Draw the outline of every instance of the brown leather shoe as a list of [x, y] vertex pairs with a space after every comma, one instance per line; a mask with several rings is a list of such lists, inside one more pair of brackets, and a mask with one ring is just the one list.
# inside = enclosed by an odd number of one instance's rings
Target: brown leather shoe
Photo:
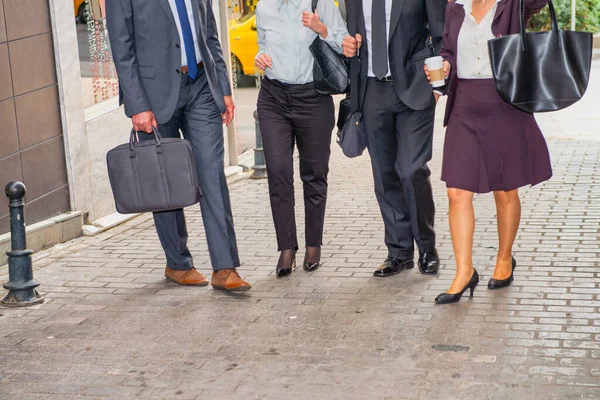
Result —
[[243, 280], [238, 274], [236, 269], [232, 268], [233, 269], [226, 269], [213, 272], [212, 277], [211, 284], [215, 290], [238, 291], [246, 291], [251, 289], [251, 285]]
[[207, 286], [209, 283], [208, 279], [194, 268], [187, 270], [172, 270], [167, 265], [165, 272], [165, 276], [167, 280], [174, 282], [180, 285], [189, 286]]

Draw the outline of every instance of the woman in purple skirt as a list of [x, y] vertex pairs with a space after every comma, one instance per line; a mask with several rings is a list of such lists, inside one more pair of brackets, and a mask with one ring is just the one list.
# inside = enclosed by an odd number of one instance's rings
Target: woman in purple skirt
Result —
[[[457, 266], [456, 275], [450, 289], [436, 298], [437, 305], [457, 302], [468, 288], [472, 297], [480, 278], [472, 263], [472, 252], [475, 223], [473, 204], [474, 193], [494, 193], [497, 211], [499, 246], [494, 274], [488, 284], [488, 289], [499, 289], [509, 286], [513, 280], [513, 273], [517, 264], [512, 255], [512, 248], [520, 222], [521, 210], [518, 188], [528, 185], [535, 185], [549, 179], [552, 174], [548, 148], [533, 115], [516, 109], [502, 100], [496, 90], [493, 82], [487, 42], [493, 38], [519, 32], [519, 0], [450, 0], [447, 7], [443, 50], [439, 53], [444, 59], [444, 71], [449, 78], [448, 99], [444, 123], [447, 128], [443, 155], [442, 180], [447, 183], [450, 207], [449, 222]], [[548, 0], [525, 0], [527, 19], [545, 6]]]

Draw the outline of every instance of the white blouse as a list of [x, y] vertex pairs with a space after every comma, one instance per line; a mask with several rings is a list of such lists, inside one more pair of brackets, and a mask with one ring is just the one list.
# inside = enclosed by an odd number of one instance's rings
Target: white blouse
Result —
[[486, 79], [493, 78], [489, 56], [488, 47], [488, 41], [494, 38], [492, 31], [492, 24], [497, 7], [498, 0], [496, 2], [492, 8], [478, 24], [472, 14], [472, 10], [473, 0], [459, 0], [456, 4], [463, 4], [465, 14], [465, 18], [458, 37], [457, 56], [457, 70], [458, 78], [463, 79]]

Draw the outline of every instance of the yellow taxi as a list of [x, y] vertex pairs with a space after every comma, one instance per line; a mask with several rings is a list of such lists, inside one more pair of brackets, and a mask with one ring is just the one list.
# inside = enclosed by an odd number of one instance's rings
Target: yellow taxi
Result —
[[253, 11], [237, 20], [229, 22], [229, 30], [230, 48], [232, 59], [233, 78], [235, 83], [241, 81], [244, 75], [255, 75], [254, 59], [258, 51], [258, 40], [256, 28], [256, 17]]
[[[240, 82], [245, 75], [255, 75], [256, 72], [254, 63], [254, 59], [258, 51], [258, 41], [256, 27], [256, 17], [253, 11], [237, 20], [229, 22], [229, 27], [230, 49], [232, 57], [232, 66], [234, 83]], [[333, 1], [338, 7], [338, 0]]]

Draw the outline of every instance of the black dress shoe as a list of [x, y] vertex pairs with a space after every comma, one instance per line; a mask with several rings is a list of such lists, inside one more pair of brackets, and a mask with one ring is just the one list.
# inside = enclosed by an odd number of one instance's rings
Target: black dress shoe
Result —
[[320, 268], [321, 264], [318, 262], [313, 263], [311, 262], [304, 262], [303, 265], [303, 269], [307, 272], [311, 272], [315, 271]]
[[474, 291], [479, 282], [479, 276], [475, 268], [473, 274], [470, 280], [462, 291], [454, 294], [444, 293], [441, 294], [436, 297], [435, 302], [437, 304], [447, 304], [459, 302], [464, 292], [468, 289], [470, 289], [470, 297], [473, 297]]
[[279, 266], [279, 264], [276, 268], [276, 275], [278, 278], [282, 278], [286, 276], [291, 275], [294, 270], [296, 269], [296, 251], [294, 251], [294, 254], [290, 265], [283, 266]]
[[438, 254], [436, 249], [429, 252], [420, 253], [418, 265], [419, 265], [419, 269], [422, 274], [429, 275], [434, 275], [438, 274], [439, 270], [440, 262]]
[[514, 271], [517, 265], [516, 261], [513, 256], [512, 261], [512, 270], [510, 276], [507, 278], [502, 280], [498, 280], [493, 278], [492, 277], [488, 283], [488, 289], [491, 290], [495, 290], [505, 288], [511, 285], [514, 279]]
[[389, 257], [384, 262], [378, 269], [374, 271], [373, 275], [376, 277], [387, 277], [395, 275], [400, 273], [406, 269], [410, 269], [414, 268], [414, 262], [412, 259], [408, 260], [402, 260], [396, 259]]

